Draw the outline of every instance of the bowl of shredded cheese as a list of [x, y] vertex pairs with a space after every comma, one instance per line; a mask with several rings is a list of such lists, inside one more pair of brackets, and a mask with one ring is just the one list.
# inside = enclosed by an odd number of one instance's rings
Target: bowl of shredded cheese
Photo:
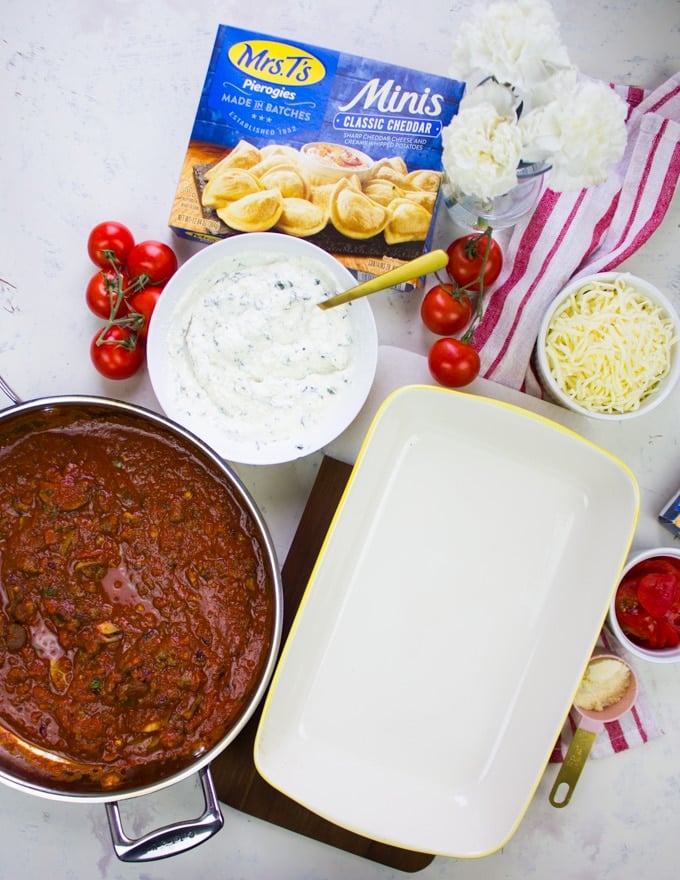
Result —
[[542, 320], [536, 344], [536, 367], [543, 388], [554, 401], [571, 410], [596, 419], [626, 419], [643, 415], [667, 397], [680, 377], [680, 354], [678, 347], [680, 320], [670, 300], [650, 283], [626, 272], [608, 272], [574, 279], [557, 295]]

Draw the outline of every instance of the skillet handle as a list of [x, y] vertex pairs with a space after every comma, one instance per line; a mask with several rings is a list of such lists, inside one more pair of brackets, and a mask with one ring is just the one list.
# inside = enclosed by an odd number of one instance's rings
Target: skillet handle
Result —
[[144, 862], [168, 857], [188, 850], [206, 841], [222, 828], [224, 820], [209, 769], [205, 767], [198, 771], [204, 797], [205, 810], [197, 819], [165, 825], [136, 839], [128, 837], [123, 830], [118, 802], [114, 801], [105, 804], [115, 854], [121, 860], [127, 862]]
[[18, 405], [22, 402], [18, 395], [17, 395], [5, 380], [0, 375], [0, 389], [13, 403]]

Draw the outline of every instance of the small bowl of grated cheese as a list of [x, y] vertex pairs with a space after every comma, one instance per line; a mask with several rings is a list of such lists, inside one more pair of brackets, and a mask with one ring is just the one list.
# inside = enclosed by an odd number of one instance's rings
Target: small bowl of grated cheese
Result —
[[608, 272], [574, 279], [557, 295], [542, 320], [536, 344], [536, 365], [539, 379], [545, 391], [554, 401], [575, 412], [597, 419], [625, 419], [643, 415], [666, 398], [680, 378], [680, 319], [668, 298], [649, 282], [625, 272]]

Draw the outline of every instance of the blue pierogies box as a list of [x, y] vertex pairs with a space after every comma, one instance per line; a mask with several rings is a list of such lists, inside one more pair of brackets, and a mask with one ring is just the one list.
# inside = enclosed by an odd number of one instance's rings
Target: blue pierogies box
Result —
[[170, 226], [180, 236], [209, 242], [246, 232], [275, 231], [306, 238], [327, 250], [359, 275], [377, 275], [423, 253], [430, 245], [441, 177], [441, 132], [457, 111], [465, 86], [455, 80], [322, 48], [223, 25], [219, 27], [170, 217]]
[[680, 492], [676, 492], [666, 503], [658, 515], [660, 521], [673, 535], [676, 538], [680, 537]]

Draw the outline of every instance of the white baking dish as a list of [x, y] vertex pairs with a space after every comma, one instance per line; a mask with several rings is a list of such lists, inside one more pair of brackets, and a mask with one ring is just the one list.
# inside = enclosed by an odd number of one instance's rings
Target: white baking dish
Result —
[[454, 857], [478, 857], [497, 851], [516, 830], [543, 772], [601, 628], [632, 539], [639, 511], [639, 492], [634, 476], [622, 462], [578, 435], [542, 417], [507, 404], [432, 386], [411, 386], [392, 393], [376, 414], [314, 569], [270, 688], [255, 742], [257, 771], [274, 787], [325, 818], [352, 831], [395, 846]]

